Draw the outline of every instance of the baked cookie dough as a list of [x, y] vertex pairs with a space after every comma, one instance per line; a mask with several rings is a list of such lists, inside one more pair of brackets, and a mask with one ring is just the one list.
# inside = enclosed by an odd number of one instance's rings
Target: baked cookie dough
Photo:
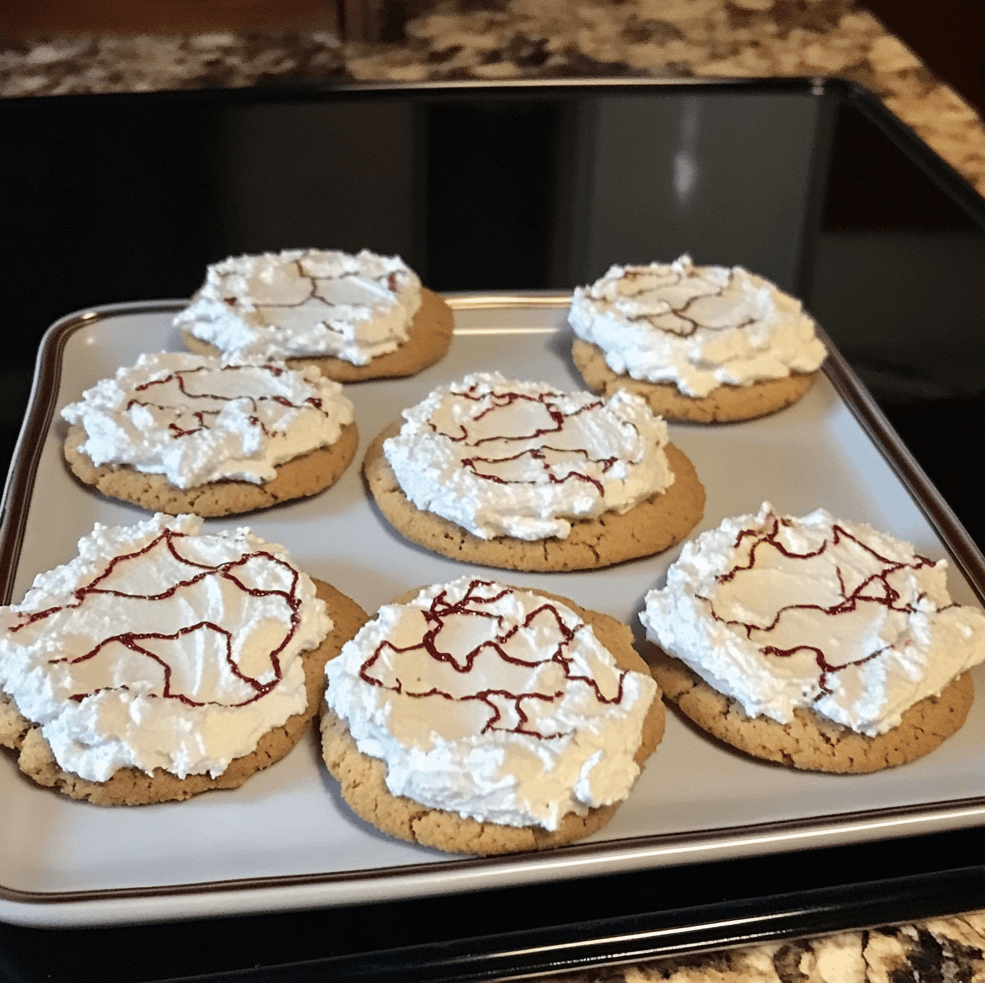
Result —
[[249, 513], [299, 498], [312, 496], [336, 483], [353, 459], [358, 445], [358, 431], [355, 422], [344, 426], [337, 441], [328, 447], [319, 448], [276, 467], [276, 477], [260, 484], [226, 479], [184, 489], [174, 486], [162, 474], [146, 474], [126, 465], [105, 465], [97, 467], [80, 449], [87, 436], [81, 425], [71, 427], [64, 446], [64, 453], [68, 466], [79, 479], [107, 496], [132, 503], [151, 511], [172, 514], [193, 513], [207, 518]]
[[510, 380], [495, 372], [485, 372], [436, 388], [423, 401], [403, 411], [403, 422], [388, 429], [373, 442], [364, 461], [364, 473], [383, 515], [407, 538], [454, 559], [520, 570], [562, 570], [600, 567], [660, 551], [680, 540], [701, 518], [705, 492], [690, 463], [678, 449], [669, 450], [667, 426], [638, 397], [622, 392], [606, 400], [584, 391], [568, 392], [544, 382]]
[[776, 288], [772, 283], [739, 267], [696, 266], [686, 254], [673, 263], [642, 266], [614, 266], [595, 283], [575, 290], [568, 318], [576, 336], [572, 345], [573, 362], [592, 391], [607, 394], [624, 388], [645, 398], [654, 411], [672, 420], [703, 422], [733, 422], [770, 414], [799, 400], [810, 388], [826, 352], [800, 302]]
[[61, 412], [71, 425], [64, 446], [65, 459], [75, 476], [104, 494], [153, 510], [176, 515], [191, 512], [208, 517], [245, 513], [320, 492], [335, 483], [353, 459], [359, 439], [351, 404], [339, 383], [322, 377], [316, 370], [294, 371], [278, 363], [222, 363], [218, 359], [189, 353], [144, 354], [134, 366], [119, 369], [113, 378], [102, 380]]
[[751, 755], [804, 769], [860, 773], [902, 764], [929, 753], [964, 724], [974, 696], [969, 669], [985, 660], [985, 615], [978, 608], [953, 604], [946, 588], [946, 561], [931, 562], [905, 543], [863, 524], [837, 520], [821, 509], [802, 517], [781, 516], [766, 502], [758, 514], [731, 518], [687, 544], [668, 572], [666, 587], [648, 592], [641, 617], [649, 641], [645, 656], [669, 700], [706, 731]]
[[197, 353], [239, 358], [246, 355], [282, 359], [291, 367], [317, 366], [325, 376], [342, 383], [412, 375], [442, 359], [449, 349], [454, 331], [454, 316], [448, 304], [432, 291], [421, 286], [418, 276], [397, 257], [381, 256], [364, 250], [357, 254], [320, 250], [287, 250], [277, 254], [231, 257], [208, 268], [206, 281], [175, 321], [188, 349]]
[[812, 386], [818, 373], [794, 373], [778, 379], [761, 380], [744, 386], [718, 385], [707, 396], [695, 397], [682, 394], [676, 384], [634, 379], [628, 375], [615, 373], [606, 362], [605, 353], [597, 346], [576, 338], [572, 344], [572, 358], [586, 385], [592, 391], [607, 397], [620, 390], [625, 390], [644, 398], [653, 411], [669, 420], [683, 422], [714, 423], [738, 422], [765, 416], [778, 411], [800, 400]]
[[[149, 772], [134, 766], [117, 767], [104, 781], [86, 778], [59, 765], [52, 746], [42, 732], [42, 725], [23, 715], [9, 694], [0, 689], [0, 745], [13, 749], [22, 772], [38, 783], [75, 798], [101, 805], [138, 805], [183, 800], [205, 791], [240, 787], [253, 773], [269, 766], [284, 757], [298, 742], [318, 708], [324, 691], [324, 666], [359, 629], [366, 620], [366, 615], [356, 603], [330, 585], [312, 578], [315, 594], [324, 603], [332, 625], [318, 644], [295, 657], [303, 672], [303, 707], [262, 733], [253, 750], [234, 757], [213, 775], [208, 770], [180, 775], [163, 767], [154, 767]], [[154, 639], [162, 636], [150, 633], [120, 635], [125, 645], [131, 637], [138, 645], [154, 647]], [[248, 577], [247, 564], [232, 564], [225, 572]], [[173, 669], [165, 685], [173, 685], [175, 673]], [[218, 711], [220, 717], [233, 708], [225, 707]], [[9, 627], [11, 615], [6, 612], [4, 623]]]
[[[459, 807], [452, 809], [426, 805], [406, 795], [392, 793], [387, 784], [391, 767], [382, 758], [359, 750], [347, 721], [323, 704], [321, 727], [324, 759], [330, 772], [339, 782], [344, 799], [358, 816], [392, 836], [450, 852], [489, 855], [553, 848], [587, 836], [604, 826], [618, 808], [619, 801], [582, 809], [553, 817], [553, 822], [546, 820], [516, 824], [482, 818], [481, 809], [506, 809], [511, 810], [559, 808], [554, 802], [523, 803], [521, 794], [517, 793], [518, 804], [502, 804], [499, 799], [507, 794], [506, 789], [535, 787], [534, 798], [551, 796], [542, 786], [561, 780], [545, 770], [543, 761], [528, 751], [518, 757], [521, 777], [519, 781], [507, 780], [505, 771], [498, 780], [499, 791], [474, 808], [460, 806], [470, 792], [457, 790], [452, 797]], [[535, 595], [533, 603], [545, 609], [544, 620], [552, 623], [551, 611], [562, 612], [557, 624], [587, 625], [601, 644], [612, 656], [620, 681], [616, 683], [611, 669], [596, 669], [598, 682], [590, 684], [569, 681], [566, 686], [586, 689], [597, 685], [604, 701], [617, 702], [626, 694], [636, 693], [633, 705], [627, 710], [625, 748], [619, 759], [629, 771], [624, 780], [632, 784], [638, 771], [663, 738], [665, 711], [645, 664], [633, 648], [633, 637], [628, 627], [603, 614], [583, 609], [569, 600], [545, 593], [523, 591], [527, 595]], [[485, 597], [495, 597], [500, 590], [515, 593], [517, 589], [482, 581], [472, 581], [465, 587], [467, 577], [454, 584], [431, 590], [430, 610], [437, 608], [437, 617], [430, 620], [431, 638], [441, 642], [440, 633], [455, 613], [466, 616], [481, 608]], [[551, 725], [551, 715], [539, 717], [535, 711], [543, 705], [542, 699], [530, 697], [527, 704], [529, 716], [523, 715], [519, 698], [513, 717], [509, 717], [509, 685], [501, 681], [497, 689], [498, 697], [478, 697], [480, 707], [490, 719], [482, 734], [493, 724], [499, 724], [499, 736], [512, 728], [518, 735]], [[449, 777], [442, 770], [449, 757], [439, 751], [440, 763], [435, 764], [440, 776], [432, 781], [439, 785], [438, 795], [448, 796], [441, 784], [455, 781], [453, 776], [467, 770], [469, 783], [483, 783], [489, 776], [490, 762], [480, 763], [476, 756], [483, 739], [477, 736], [467, 738], [470, 757], [465, 765], [451, 764]], [[541, 626], [537, 654], [525, 653], [526, 665], [539, 661], [551, 671], [567, 657], [574, 663], [576, 657], [564, 641], [565, 630], [551, 640]], [[459, 644], [451, 643], [450, 654], [439, 657], [440, 662], [454, 661], [459, 670], [454, 676], [470, 676], [483, 648], [489, 649], [491, 642], [483, 643], [477, 636], [463, 644], [458, 634]], [[511, 644], [522, 648], [526, 644], [511, 617], [508, 625], [502, 620], [496, 626], [501, 636], [495, 649], [512, 651]], [[410, 693], [413, 684], [426, 685], [433, 676], [406, 675], [403, 692]], [[446, 727], [440, 712], [427, 718], [432, 729], [431, 742], [438, 740], [438, 729]], [[569, 764], [565, 773], [579, 773], [582, 782], [594, 787], [594, 778], [587, 777], [584, 765], [579, 768]], [[490, 745], [503, 748], [504, 760], [511, 758], [509, 741], [494, 743], [490, 737]], [[595, 664], [579, 653], [577, 675], [584, 674], [581, 666]], [[419, 594], [415, 591], [399, 599], [395, 604], [408, 604]], [[556, 682], [545, 683], [555, 700], [559, 699]], [[553, 659], [544, 651], [556, 642], [558, 647]], [[477, 699], [466, 695], [452, 700], [460, 706], [464, 701]], [[628, 733], [630, 719], [634, 721], [635, 737]], [[331, 700], [334, 685], [330, 680], [327, 695]], [[465, 693], [473, 688], [467, 680], [462, 686]], [[365, 631], [354, 640], [353, 647], [359, 644]], [[458, 723], [453, 721], [449, 727], [457, 733]], [[566, 741], [566, 736], [558, 733], [555, 740]], [[492, 670], [484, 667], [483, 681]], [[625, 671], [640, 675], [630, 680]], [[478, 604], [472, 599], [477, 595], [484, 599]], [[589, 753], [576, 747], [575, 754]], [[624, 759], [630, 752], [632, 764]], [[374, 663], [366, 671], [375, 672]], [[436, 696], [434, 690], [423, 696]], [[576, 634], [586, 629], [575, 627]]]
[[950, 682], [939, 695], [928, 696], [903, 712], [901, 723], [884, 733], [870, 737], [836, 723], [807, 708], [795, 709], [792, 722], [783, 724], [764, 716], [749, 717], [735, 699], [727, 697], [705, 682], [687, 666], [650, 643], [644, 655], [665, 696], [700, 728], [729, 745], [754, 757], [804, 770], [846, 774], [864, 774], [911, 762], [930, 753], [963, 726], [974, 700], [974, 688], [970, 673], [965, 673]]
[[383, 442], [400, 431], [401, 424], [398, 420], [376, 437], [367, 449], [363, 466], [367, 484], [382, 515], [405, 539], [460, 562], [521, 571], [569, 571], [601, 568], [663, 551], [682, 540], [703, 516], [706, 492], [690, 460], [673, 443], [663, 447], [675, 480], [667, 490], [656, 494], [622, 514], [605, 512], [597, 518], [572, 521], [568, 537], [528, 541], [505, 535], [485, 540], [449, 520], [416, 507], [405, 495], [383, 451]]

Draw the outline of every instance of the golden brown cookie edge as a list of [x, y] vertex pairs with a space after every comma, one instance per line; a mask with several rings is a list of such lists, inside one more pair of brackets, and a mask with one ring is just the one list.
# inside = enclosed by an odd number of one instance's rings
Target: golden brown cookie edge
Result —
[[643, 654], [666, 699], [677, 705], [681, 712], [703, 730], [724, 743], [754, 757], [798, 769], [839, 774], [864, 774], [912, 762], [932, 752], [964, 725], [974, 698], [974, 687], [970, 672], [957, 676], [939, 695], [925, 698], [904, 713], [900, 725], [881, 735], [867, 737], [803, 707], [795, 711], [795, 720], [785, 725], [764, 716], [749, 718], [737, 701], [715, 690], [684, 663], [648, 641]]
[[183, 489], [173, 485], [162, 473], [143, 473], [128, 465], [95, 465], [80, 448], [88, 436], [82, 424], [72, 424], [63, 446], [63, 455], [72, 473], [85, 484], [95, 488], [104, 495], [134, 504], [153, 512], [162, 512], [173, 515], [191, 513], [207, 518], [250, 513], [290, 501], [315, 495], [335, 484], [351, 463], [358, 447], [359, 437], [357, 425], [353, 422], [342, 427], [339, 437], [334, 443], [313, 450], [276, 466], [276, 477], [260, 484], [238, 480], [221, 480]]
[[609, 397], [621, 389], [644, 398], [654, 412], [674, 422], [721, 423], [739, 422], [769, 415], [798, 402], [813, 385], [818, 373], [794, 373], [779, 379], [763, 380], [747, 386], [720, 385], [705, 397], [691, 397], [681, 393], [675, 384], [637, 380], [626, 374], [617, 374], [607, 365], [602, 348], [576, 337], [572, 344], [572, 358], [587, 387], [594, 392]]

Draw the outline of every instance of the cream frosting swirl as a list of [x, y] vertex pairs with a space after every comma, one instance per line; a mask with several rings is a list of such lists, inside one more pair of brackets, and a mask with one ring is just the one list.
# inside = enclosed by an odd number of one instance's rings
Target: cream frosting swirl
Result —
[[232, 760], [254, 750], [260, 737], [308, 706], [301, 653], [319, 645], [333, 626], [310, 578], [296, 569], [283, 546], [262, 541], [246, 528], [206, 534], [197, 516], [157, 516], [130, 527], [110, 527], [99, 524], [79, 542], [75, 559], [37, 577], [21, 604], [0, 609], [0, 686], [23, 716], [39, 725], [61, 768], [92, 781], [105, 781], [124, 766], [150, 773], [160, 767], [182, 778], [190, 774], [222, 775]]
[[606, 400], [585, 392], [566, 392], [544, 383], [509, 380], [498, 373], [476, 373], [448, 386], [435, 389], [423, 402], [403, 412], [405, 421], [398, 435], [384, 442], [384, 452], [405, 495], [419, 508], [449, 519], [483, 539], [504, 535], [529, 541], [551, 537], [566, 538], [575, 519], [596, 517], [606, 511], [622, 512], [670, 486], [674, 478], [663, 449], [667, 441], [667, 426], [639, 397], [621, 392]]
[[740, 267], [695, 266], [687, 254], [672, 263], [641, 266], [612, 266], [602, 278], [587, 286], [575, 289], [568, 319], [577, 337], [601, 348], [612, 371], [655, 383], [674, 383], [685, 396], [704, 397], [720, 385], [746, 386], [760, 381], [818, 370], [827, 352], [815, 333], [815, 324], [796, 299], [778, 289], [774, 284]]
[[766, 502], [757, 514], [731, 518], [687, 544], [668, 572], [666, 587], [648, 592], [641, 617], [648, 639], [685, 663], [716, 690], [736, 699], [749, 716], [763, 715], [788, 724], [796, 708], [803, 706], [865, 735], [879, 735], [898, 725], [905, 710], [926, 697], [940, 693], [955, 677], [985, 659], [985, 614], [978, 608], [953, 604], [946, 587], [946, 563], [917, 555], [911, 545], [865, 525], [837, 520], [821, 508], [801, 518], [781, 516]]
[[218, 348], [228, 359], [258, 358], [265, 360], [328, 355], [358, 365], [368, 365], [373, 358], [396, 350], [408, 337], [408, 328], [421, 303], [421, 280], [399, 257], [382, 256], [365, 249], [354, 255], [340, 251], [307, 249], [231, 257], [208, 267], [205, 281], [186, 308], [176, 316], [175, 324], [195, 337]]
[[657, 691], [651, 676], [620, 668], [589, 625], [562, 602], [495, 582], [463, 577], [452, 583], [427, 587], [408, 603], [387, 605], [327, 664], [327, 704], [347, 724], [359, 750], [386, 762], [388, 790], [426, 805], [481, 820], [514, 826], [537, 825], [553, 831], [567, 813], [587, 814], [588, 809], [623, 800], [641, 770], [634, 759], [641, 742], [643, 722]]

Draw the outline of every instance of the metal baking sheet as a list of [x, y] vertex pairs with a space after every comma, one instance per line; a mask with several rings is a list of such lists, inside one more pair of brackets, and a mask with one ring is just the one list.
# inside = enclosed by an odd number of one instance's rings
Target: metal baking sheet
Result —
[[[258, 774], [239, 790], [207, 794], [182, 803], [115, 809], [76, 802], [24, 779], [9, 753], [0, 758], [0, 920], [39, 926], [109, 924], [354, 904], [549, 881], [967, 827], [985, 819], [985, 777], [978, 762], [985, 733], [985, 700], [979, 700], [964, 728], [926, 759], [872, 776], [836, 776], [802, 773], [748, 759], [716, 744], [670, 713], [667, 735], [611, 824], [586, 841], [548, 853], [485, 859], [460, 858], [390, 839], [351, 815], [322, 765], [313, 733], [277, 766]], [[915, 543], [920, 553], [936, 558], [952, 554], [951, 592], [961, 603], [976, 603], [976, 551], [955, 540], [947, 508], [926, 485], [915, 498], [920, 476], [836, 356], [801, 403], [763, 420], [719, 426], [671, 425], [671, 438], [693, 461], [708, 493], [705, 516], [695, 534], [727, 516], [756, 510], [765, 499], [795, 515], [822, 505], [841, 518], [865, 521]], [[60, 409], [97, 380], [146, 351], [182, 348], [171, 323], [180, 301], [102, 307], [63, 319], [46, 334], [31, 401], [5, 495], [0, 550], [5, 597], [18, 602], [36, 574], [68, 560], [94, 523], [129, 524], [145, 516], [142, 510], [104, 498], [76, 482], [62, 462]], [[369, 612], [412, 587], [460, 576], [468, 567], [408, 544], [389, 528], [372, 506], [355, 463], [337, 485], [316, 497], [245, 517], [208, 521], [213, 529], [248, 524], [262, 537], [287, 545], [302, 568], [352, 596]], [[485, 368], [574, 389], [581, 385], [569, 359], [566, 295], [452, 295], [457, 329], [451, 352], [443, 361], [413, 378], [350, 385], [363, 450], [377, 432], [437, 385]], [[494, 573], [504, 581], [551, 590], [626, 621], [641, 635], [637, 619], [646, 591], [662, 582], [676, 550], [602, 571], [555, 574]]]

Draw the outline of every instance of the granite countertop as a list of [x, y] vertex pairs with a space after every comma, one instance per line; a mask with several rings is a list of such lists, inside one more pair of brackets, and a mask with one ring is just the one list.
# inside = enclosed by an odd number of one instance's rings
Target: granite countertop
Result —
[[[216, 33], [178, 36], [51, 36], [0, 42], [0, 97], [42, 97], [48, 95], [259, 85], [282, 79], [415, 82], [430, 80], [601, 77], [736, 77], [836, 75], [855, 80], [874, 92], [936, 151], [985, 195], [985, 128], [973, 109], [923, 67], [917, 57], [852, 0], [508, 0], [462, 0], [439, 5], [407, 22], [401, 42], [371, 44], [343, 41], [329, 32]], [[960, 981], [985, 978], [985, 911], [966, 915], [826, 937], [549, 977], [555, 983], [640, 983], [659, 980], [675, 983], [863, 983], [902, 983], [913, 980]]]
[[284, 78], [408, 82], [431, 80], [584, 77], [746, 77], [836, 75], [852, 79], [872, 90], [934, 149], [985, 194], [985, 128], [973, 109], [923, 67], [917, 57], [853, 0], [508, 0], [448, 0], [406, 23], [401, 43], [348, 43], [327, 32], [216, 33], [175, 36], [58, 36], [0, 41], [0, 97], [218, 87], [250, 86]]

